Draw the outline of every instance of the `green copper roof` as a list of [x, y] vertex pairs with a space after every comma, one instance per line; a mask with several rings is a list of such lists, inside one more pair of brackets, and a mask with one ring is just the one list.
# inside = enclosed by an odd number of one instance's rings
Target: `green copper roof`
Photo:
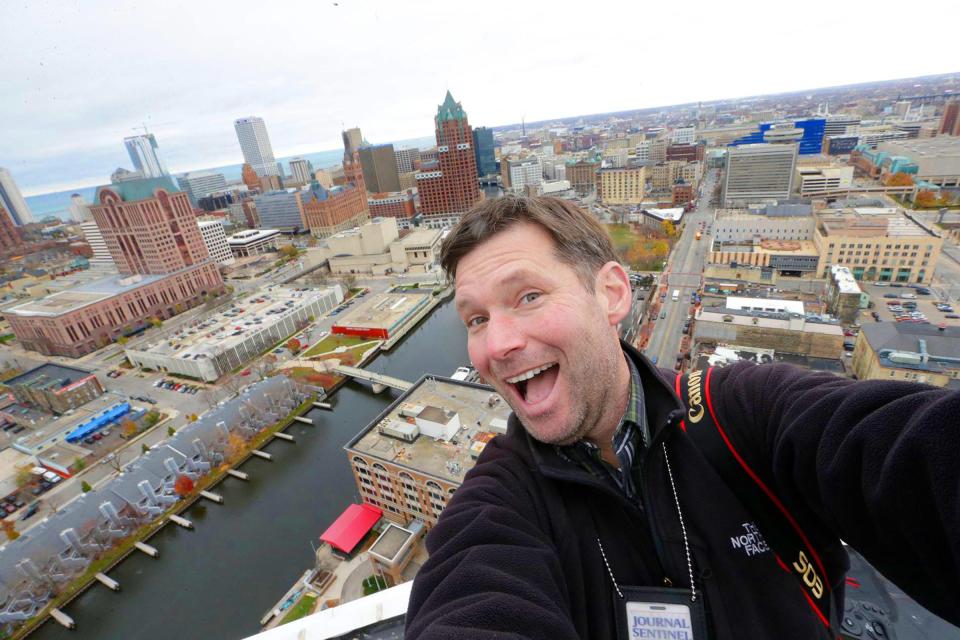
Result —
[[[170, 175], [156, 178], [145, 178], [114, 183], [106, 186], [119, 193], [122, 200], [128, 202], [153, 198], [156, 189], [161, 188], [171, 193], [181, 191]], [[100, 190], [105, 187], [99, 187], [94, 199], [95, 203], [100, 204], [99, 196]]]
[[437, 121], [464, 120], [467, 116], [460, 103], [455, 101], [448, 89], [443, 103], [438, 106]]

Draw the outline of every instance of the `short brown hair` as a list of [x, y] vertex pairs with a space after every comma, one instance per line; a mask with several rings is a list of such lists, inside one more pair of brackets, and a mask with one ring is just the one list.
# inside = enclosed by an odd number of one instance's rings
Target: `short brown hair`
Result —
[[451, 281], [455, 279], [458, 262], [467, 254], [491, 237], [518, 224], [535, 224], [547, 231], [554, 241], [556, 258], [574, 268], [587, 291], [593, 291], [596, 274], [605, 263], [618, 260], [607, 231], [597, 219], [567, 201], [551, 197], [528, 197], [508, 195], [483, 201], [466, 213], [444, 241], [441, 248], [440, 263]]

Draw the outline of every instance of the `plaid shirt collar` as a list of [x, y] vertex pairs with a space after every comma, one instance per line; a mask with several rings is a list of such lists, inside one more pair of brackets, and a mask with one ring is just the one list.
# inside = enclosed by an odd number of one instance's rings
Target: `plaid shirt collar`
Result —
[[638, 369], [630, 358], [625, 354], [630, 373], [628, 402], [618, 427], [612, 439], [613, 449], [620, 462], [620, 468], [616, 469], [602, 459], [599, 447], [582, 439], [571, 445], [554, 447], [563, 459], [582, 468], [598, 479], [612, 483], [629, 499], [634, 501], [638, 499], [636, 482], [642, 456], [638, 455], [651, 441], [644, 403], [643, 390]]

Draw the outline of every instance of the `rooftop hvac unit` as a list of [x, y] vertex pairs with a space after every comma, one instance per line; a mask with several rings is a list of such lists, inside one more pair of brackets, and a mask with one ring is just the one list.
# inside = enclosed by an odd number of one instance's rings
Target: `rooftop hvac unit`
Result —
[[899, 352], [896, 351], [888, 353], [887, 357], [890, 361], [896, 363], [918, 365], [922, 363], [922, 356], [919, 354], [911, 352]]

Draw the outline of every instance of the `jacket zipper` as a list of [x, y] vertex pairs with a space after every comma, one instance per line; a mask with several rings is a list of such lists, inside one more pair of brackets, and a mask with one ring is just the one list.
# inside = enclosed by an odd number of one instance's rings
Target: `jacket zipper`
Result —
[[648, 486], [648, 474], [652, 466], [653, 459], [660, 444], [666, 437], [673, 424], [675, 411], [668, 416], [666, 425], [657, 431], [652, 441], [644, 454], [643, 466], [640, 476], [640, 490], [655, 549], [663, 574], [663, 581], [665, 586], [672, 586], [672, 582], [667, 573], [667, 562], [668, 558], [661, 539], [661, 533], [655, 517], [653, 500], [651, 498]]

